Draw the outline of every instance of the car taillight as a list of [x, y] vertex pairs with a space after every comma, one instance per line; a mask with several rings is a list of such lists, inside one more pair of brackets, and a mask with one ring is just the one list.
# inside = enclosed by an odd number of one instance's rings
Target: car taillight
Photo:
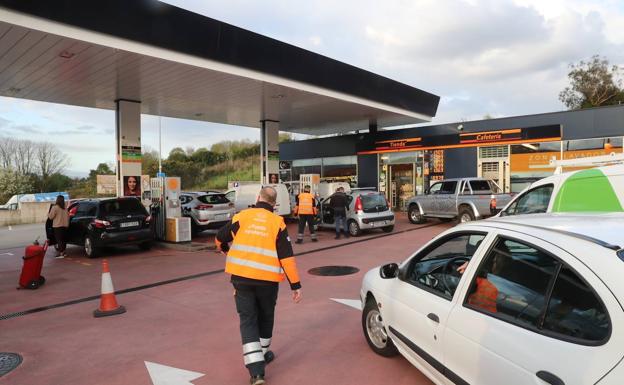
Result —
[[491, 210], [495, 210], [497, 207], [497, 202], [495, 197], [492, 197], [490, 201], [490, 208]]
[[363, 208], [361, 198], [359, 195], [356, 199], [354, 207], [355, 212], [358, 213], [361, 211], [363, 211]]
[[105, 228], [111, 225], [112, 224], [108, 221], [104, 220], [95, 219], [93, 223], [93, 225], [97, 228]]
[[197, 210], [206, 210], [214, 207], [212, 206], [214, 205], [201, 204], [196, 207]]

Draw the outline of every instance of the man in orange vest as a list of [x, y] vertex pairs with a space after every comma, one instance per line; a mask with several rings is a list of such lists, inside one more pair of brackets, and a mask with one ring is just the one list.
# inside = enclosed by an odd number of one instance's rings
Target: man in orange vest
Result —
[[242, 211], [234, 216], [231, 221], [219, 230], [215, 240], [217, 249], [227, 254], [225, 272], [231, 274], [231, 281], [235, 290], [235, 301], [240, 320], [240, 331], [242, 340], [244, 362], [251, 376], [250, 383], [256, 385], [264, 384], [265, 366], [275, 358], [274, 354], [269, 349], [271, 343], [274, 321], [274, 313], [278, 292], [279, 282], [287, 279], [293, 292], [293, 299], [297, 304], [302, 298], [300, 281], [291, 244], [283, 218], [273, 213], [277, 195], [276, 189], [267, 186], [261, 189], [256, 206]]
[[306, 185], [304, 188], [304, 192], [300, 193], [296, 198], [295, 215], [299, 215], [299, 221], [297, 238], [296, 243], [299, 244], [303, 243], [304, 234], [306, 223], [307, 223], [311, 238], [314, 243], [318, 241], [314, 228], [314, 223], [317, 212], [316, 205], [316, 199], [310, 192], [310, 186]]

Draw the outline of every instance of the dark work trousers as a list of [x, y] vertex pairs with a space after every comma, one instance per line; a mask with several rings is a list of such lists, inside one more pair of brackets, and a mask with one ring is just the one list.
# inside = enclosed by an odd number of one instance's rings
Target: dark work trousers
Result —
[[240, 331], [242, 340], [244, 360], [245, 365], [249, 371], [251, 376], [264, 375], [265, 369], [265, 364], [264, 355], [269, 349], [271, 343], [272, 333], [274, 322], [274, 313], [279, 287], [278, 285], [249, 285], [234, 283], [235, 293], [235, 301], [240, 320]]
[[297, 240], [303, 240], [306, 223], [307, 223], [310, 234], [312, 239], [316, 239], [316, 234], [314, 229], [315, 215], [311, 214], [306, 214], [304, 215], [299, 215], [298, 232], [297, 236]]
[[66, 236], [67, 228], [63, 227], [55, 227], [54, 229], [53, 227], [54, 236], [57, 243], [59, 253], [64, 253], [66, 249]]
[[335, 210], [334, 214], [335, 224], [335, 228], [336, 236], [340, 235], [341, 226], [342, 227], [346, 236], [348, 237], [349, 235], [346, 218], [346, 212], [342, 210]]

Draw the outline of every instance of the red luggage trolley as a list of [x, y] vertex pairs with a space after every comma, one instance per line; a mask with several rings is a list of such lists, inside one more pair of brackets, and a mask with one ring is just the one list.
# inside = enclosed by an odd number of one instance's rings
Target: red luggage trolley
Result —
[[46, 241], [42, 247], [36, 239], [35, 242], [25, 248], [25, 254], [23, 258], [24, 262], [19, 282], [20, 288], [32, 289], [36, 289], [45, 283], [45, 279], [41, 274], [44, 257], [48, 248], [48, 242]]

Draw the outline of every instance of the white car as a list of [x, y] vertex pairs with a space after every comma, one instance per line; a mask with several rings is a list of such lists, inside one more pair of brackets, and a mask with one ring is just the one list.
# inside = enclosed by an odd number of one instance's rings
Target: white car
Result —
[[[398, 352], [437, 384], [508, 385], [578, 385], [582, 384], [621, 385], [624, 380], [624, 221], [623, 213], [608, 214], [539, 214], [498, 218], [460, 225], [441, 234], [399, 265], [390, 263], [365, 274], [360, 295], [363, 305], [362, 326], [369, 345], [379, 355], [390, 356]], [[462, 264], [465, 270], [461, 275], [458, 270]]]

